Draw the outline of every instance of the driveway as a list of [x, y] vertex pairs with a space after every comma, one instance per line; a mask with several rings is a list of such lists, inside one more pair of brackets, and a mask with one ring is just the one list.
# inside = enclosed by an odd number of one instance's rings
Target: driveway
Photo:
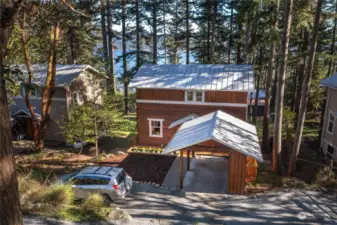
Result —
[[274, 191], [254, 196], [233, 195], [202, 193], [193, 193], [176, 191], [160, 188], [156, 188], [148, 184], [134, 184], [132, 193], [122, 200], [114, 204], [130, 214], [133, 218], [130, 222], [120, 221], [92, 222], [84, 223], [71, 223], [37, 217], [25, 217], [24, 225], [40, 225], [44, 224], [53, 225], [68, 225], [79, 224], [84, 225], [131, 224], [143, 225], [190, 224], [224, 224], [228, 225], [287, 224], [337, 224], [337, 196], [325, 194], [318, 192], [313, 192], [297, 190], [286, 190]]
[[[187, 161], [184, 157], [184, 167], [183, 174], [184, 178], [183, 182], [184, 186], [183, 190], [187, 192], [214, 193], [227, 193], [228, 183], [228, 159], [223, 157], [205, 156], [200, 156], [197, 158], [191, 158], [190, 171], [187, 171]], [[162, 184], [162, 186], [170, 188], [179, 189], [180, 187], [179, 179], [180, 175], [180, 159], [181, 158], [177, 157], [171, 166]]]
[[200, 193], [181, 192], [179, 191], [174, 192], [167, 189], [155, 188], [147, 184], [136, 184], [133, 189], [133, 193], [128, 196], [124, 200], [117, 203], [119, 207], [127, 211], [134, 219], [127, 224], [225, 224], [227, 225], [270, 224], [337, 224], [337, 196], [315, 192], [296, 190], [283, 190], [270, 192], [253, 196]]
[[227, 193], [228, 185], [228, 159], [223, 157], [201, 157], [197, 159], [192, 159], [191, 164], [191, 170], [186, 172], [184, 180], [184, 186], [183, 190], [187, 192], [213, 193]]

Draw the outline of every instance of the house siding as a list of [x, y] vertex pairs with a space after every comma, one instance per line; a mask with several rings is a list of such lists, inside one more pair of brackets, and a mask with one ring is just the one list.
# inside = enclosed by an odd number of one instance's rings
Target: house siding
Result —
[[[50, 140], [64, 142], [65, 140], [63, 136], [61, 135], [60, 131], [61, 131], [57, 125], [57, 121], [61, 120], [64, 116], [67, 116], [67, 103], [66, 98], [62, 98], [62, 96], [66, 96], [66, 92], [64, 88], [56, 88], [54, 98], [51, 108], [51, 114], [50, 116], [51, 120], [47, 123], [47, 127], [45, 137], [46, 140]], [[14, 104], [10, 106], [10, 109], [11, 115], [22, 109], [26, 109], [25, 97], [16, 97], [14, 101]], [[41, 97], [37, 97], [39, 98], [31, 98], [30, 101], [31, 105], [40, 112], [42, 112], [41, 106], [42, 102], [41, 101]], [[27, 127], [29, 134], [29, 127]]]
[[[142, 88], [136, 90], [136, 96], [137, 100], [152, 100], [173, 101], [185, 101], [185, 90], [158, 89], [146, 89]], [[205, 90], [205, 102], [222, 103], [236, 103], [247, 104], [247, 99], [248, 95], [247, 92], [239, 91], [213, 91]]]
[[328, 144], [335, 148], [334, 159], [335, 162], [337, 162], [337, 115], [336, 117], [334, 125], [334, 129], [332, 134], [328, 132], [327, 133], [328, 120], [329, 112], [337, 113], [337, 106], [336, 102], [337, 96], [337, 89], [328, 89], [328, 99], [326, 104], [326, 108], [324, 118], [324, 124], [322, 134], [321, 147], [323, 151], [324, 154], [326, 154], [327, 147], [327, 143]]
[[[221, 110], [243, 120], [246, 120], [247, 107], [235, 107], [215, 106], [193, 105], [186, 105], [164, 104], [141, 103], [137, 103], [138, 145], [166, 145], [172, 138], [179, 127], [179, 126], [169, 129], [170, 124], [175, 121], [194, 113], [200, 116], [213, 112], [217, 110]], [[149, 130], [149, 123], [148, 119], [163, 119], [163, 138], [155, 137], [150, 137]]]

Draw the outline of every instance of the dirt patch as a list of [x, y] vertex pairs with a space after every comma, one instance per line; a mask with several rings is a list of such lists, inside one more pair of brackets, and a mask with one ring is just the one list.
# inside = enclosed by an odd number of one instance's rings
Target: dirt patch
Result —
[[123, 167], [127, 173], [129, 173], [134, 180], [139, 181], [149, 182], [158, 184], [162, 184], [163, 181], [167, 173], [176, 157], [175, 156], [165, 155], [148, 154], [130, 153], [119, 165], [119, 167]]

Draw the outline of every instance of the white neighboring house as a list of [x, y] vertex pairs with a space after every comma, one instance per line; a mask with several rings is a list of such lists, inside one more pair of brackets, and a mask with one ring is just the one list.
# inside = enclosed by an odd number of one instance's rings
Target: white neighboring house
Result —
[[329, 159], [331, 159], [335, 162], [337, 162], [337, 73], [321, 81], [320, 85], [327, 88], [327, 99], [325, 107], [324, 121], [322, 130], [320, 147], [325, 156]]
[[[56, 68], [55, 91], [51, 110], [51, 119], [48, 123], [45, 139], [60, 142], [65, 142], [64, 137], [60, 134], [60, 130], [57, 124], [58, 121], [67, 116], [68, 109], [71, 104], [82, 104], [89, 101], [98, 104], [103, 104], [103, 93], [105, 89], [105, 83], [106, 77], [101, 73], [89, 65], [81, 65], [77, 64], [69, 65], [62, 65], [58, 64]], [[23, 87], [19, 94], [21, 95], [14, 98], [14, 104], [10, 106], [10, 112], [14, 136], [21, 135], [28, 137], [32, 137], [31, 122], [31, 116], [25, 102], [25, 91]], [[32, 92], [30, 98], [30, 102], [35, 109], [35, 116], [38, 121], [41, 119], [41, 96], [47, 73], [47, 65], [37, 64], [32, 65], [33, 79], [32, 83], [36, 84], [37, 86]], [[27, 71], [25, 66], [20, 66], [23, 73], [26, 75]]]

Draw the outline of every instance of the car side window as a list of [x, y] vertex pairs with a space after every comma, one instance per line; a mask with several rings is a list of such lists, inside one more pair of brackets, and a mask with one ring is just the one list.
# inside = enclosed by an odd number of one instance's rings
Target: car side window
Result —
[[72, 182], [73, 182], [74, 185], [86, 185], [86, 177], [75, 177]]
[[99, 178], [98, 183], [100, 185], [108, 185], [110, 181], [110, 179], [108, 178]]

